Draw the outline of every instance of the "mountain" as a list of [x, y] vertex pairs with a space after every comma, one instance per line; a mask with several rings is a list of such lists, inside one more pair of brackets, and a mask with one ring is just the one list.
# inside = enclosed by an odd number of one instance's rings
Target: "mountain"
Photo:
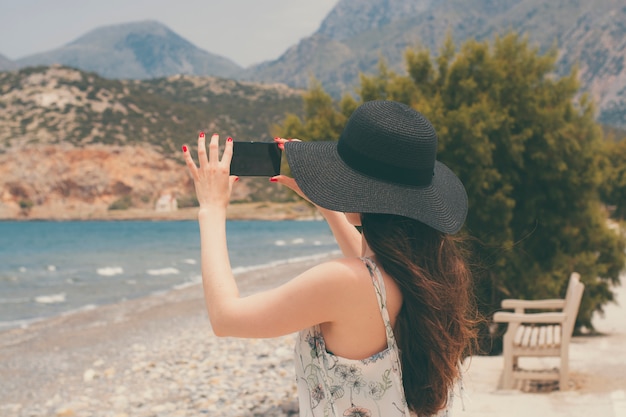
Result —
[[65, 143], [74, 146], [97, 144], [117, 145], [144, 144], [154, 147], [166, 155], [178, 152], [183, 142], [195, 137], [199, 130], [226, 132], [236, 138], [241, 137], [247, 140], [271, 140], [270, 130], [274, 124], [280, 123], [288, 111], [302, 112], [301, 92], [282, 85], [271, 85], [240, 82], [222, 78], [181, 75], [149, 80], [110, 80], [91, 73], [56, 65], [49, 67], [33, 67], [11, 72], [0, 73], [0, 153], [2, 148], [23, 148], [31, 144], [46, 144]]
[[[0, 219], [18, 217], [20, 212], [43, 218], [84, 217], [86, 213], [107, 213], [107, 207], [152, 209], [161, 196], [173, 196], [182, 205], [193, 200], [193, 186], [184, 168], [181, 145], [194, 143], [200, 130], [232, 136], [237, 140], [271, 140], [273, 125], [281, 123], [287, 111], [303, 114], [301, 92], [282, 85], [262, 85], [219, 78], [182, 75], [144, 81], [113, 80], [67, 67], [54, 66], [29, 68], [0, 74]], [[279, 187], [270, 187], [266, 179], [259, 180], [243, 178], [233, 199], [238, 201], [286, 199], [288, 194]]]
[[144, 79], [182, 74], [213, 75], [265, 83], [285, 83], [295, 88], [306, 88], [314, 76], [335, 98], [359, 86], [359, 73], [376, 73], [379, 60], [384, 57], [391, 70], [404, 73], [404, 53], [407, 48], [421, 45], [436, 53], [449, 32], [458, 45], [471, 38], [491, 41], [497, 35], [513, 30], [526, 35], [531, 43], [544, 53], [556, 45], [558, 50], [557, 75], [563, 75], [578, 66], [582, 90], [590, 94], [597, 105], [599, 123], [626, 129], [626, 25], [626, 7], [622, 0], [597, 0], [593, 2], [572, 0], [340, 0], [315, 33], [290, 48], [279, 58], [243, 69], [231, 61], [199, 49], [161, 24], [150, 21], [98, 28], [62, 48], [7, 63], [0, 56], [0, 71], [19, 66], [47, 65], [56, 62], [116, 79]]
[[562, 72], [566, 71], [574, 65], [579, 65], [579, 76], [584, 90], [589, 92], [600, 110], [598, 118], [599, 122], [611, 126], [626, 128], [626, 24], [626, 5], [621, 8], [610, 11], [593, 19], [589, 15], [583, 16], [565, 33], [563, 45], [560, 49], [559, 67]]
[[380, 58], [384, 58], [392, 70], [404, 72], [404, 51], [409, 47], [421, 45], [436, 53], [449, 32], [459, 45], [468, 39], [491, 40], [497, 35], [513, 30], [528, 36], [530, 42], [544, 53], [556, 44], [558, 51], [557, 74], [564, 74], [577, 64], [583, 90], [589, 92], [598, 105], [600, 122], [619, 127], [626, 127], [626, 28], [626, 7], [621, 0], [598, 0], [590, 3], [577, 0], [431, 0], [340, 0], [322, 23], [317, 32], [290, 48], [278, 59], [250, 67], [243, 72], [242, 78], [261, 82], [280, 81], [297, 88], [306, 88], [312, 76], [320, 80], [325, 89], [336, 97], [359, 86], [359, 73], [375, 73]]
[[12, 61], [8, 58], [1, 54], [0, 55], [0, 71], [8, 71], [12, 70], [17, 69], [18, 65], [14, 62]]
[[66, 45], [54, 50], [29, 56], [15, 61], [20, 67], [59, 64], [97, 73], [103, 77], [117, 79], [144, 79], [169, 76], [175, 74], [208, 75], [226, 77], [238, 72], [242, 69], [235, 63], [227, 58], [210, 53], [198, 48], [160, 23], [153, 21], [147, 21], [100, 27]]

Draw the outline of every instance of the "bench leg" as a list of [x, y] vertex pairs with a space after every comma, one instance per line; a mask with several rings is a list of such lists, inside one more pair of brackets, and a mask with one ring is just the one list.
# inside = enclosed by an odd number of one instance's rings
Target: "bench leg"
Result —
[[510, 349], [504, 349], [504, 363], [502, 385], [502, 389], [512, 389], [514, 384], [513, 383], [514, 358]]
[[569, 361], [569, 353], [567, 347], [563, 347], [561, 355], [561, 362], [559, 372], [559, 390], [564, 391], [568, 390], [569, 386], [568, 385]]
[[512, 389], [514, 385], [513, 371], [517, 363], [517, 359], [513, 353], [513, 348], [514, 336], [518, 327], [518, 323], [509, 323], [508, 329], [503, 338], [503, 349], [504, 365], [502, 377], [502, 389]]

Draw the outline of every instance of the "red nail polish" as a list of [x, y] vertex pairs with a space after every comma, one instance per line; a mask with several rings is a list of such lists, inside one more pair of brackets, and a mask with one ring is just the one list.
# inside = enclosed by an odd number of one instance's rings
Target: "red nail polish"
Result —
[[200, 132], [199, 136], [200, 138], [204, 138], [205, 137], [205, 133], [204, 132]]
[[234, 181], [236, 182], [239, 181], [240, 178], [238, 177], [236, 177]]
[[228, 142], [232, 142], [233, 140], [233, 138], [232, 137], [228, 137], [227, 140]]
[[270, 178], [270, 180], [269, 178], [270, 182], [277, 182], [279, 181], [275, 178]]
[[284, 144], [278, 144], [278, 148], [282, 150], [284, 150]]
[[183, 145], [182, 148], [183, 152], [187, 152], [187, 146]]

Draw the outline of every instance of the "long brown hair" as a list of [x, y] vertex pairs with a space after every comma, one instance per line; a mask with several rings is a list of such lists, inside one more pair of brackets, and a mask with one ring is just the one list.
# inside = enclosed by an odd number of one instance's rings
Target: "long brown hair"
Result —
[[395, 324], [394, 331], [400, 352], [405, 396], [410, 409], [421, 416], [433, 415], [446, 406], [450, 392], [460, 375], [460, 364], [475, 340], [475, 311], [472, 293], [471, 276], [464, 254], [457, 242], [458, 238], [444, 234], [418, 221], [401, 216], [382, 214], [361, 214], [362, 233], [383, 270], [392, 277], [399, 287], [403, 296], [403, 303]]

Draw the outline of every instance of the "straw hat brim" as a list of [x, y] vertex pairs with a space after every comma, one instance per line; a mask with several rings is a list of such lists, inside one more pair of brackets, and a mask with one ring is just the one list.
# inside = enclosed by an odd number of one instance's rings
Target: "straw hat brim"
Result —
[[459, 178], [443, 163], [436, 160], [432, 184], [425, 186], [418, 186], [399, 184], [379, 179], [362, 173], [351, 168], [342, 160], [337, 151], [337, 142], [298, 142], [294, 141], [285, 143], [285, 152], [292, 175], [304, 194], [314, 203], [326, 209], [342, 212], [394, 214], [417, 220], [444, 233], [453, 234], [460, 230], [465, 220], [468, 208], [466, 192]]

